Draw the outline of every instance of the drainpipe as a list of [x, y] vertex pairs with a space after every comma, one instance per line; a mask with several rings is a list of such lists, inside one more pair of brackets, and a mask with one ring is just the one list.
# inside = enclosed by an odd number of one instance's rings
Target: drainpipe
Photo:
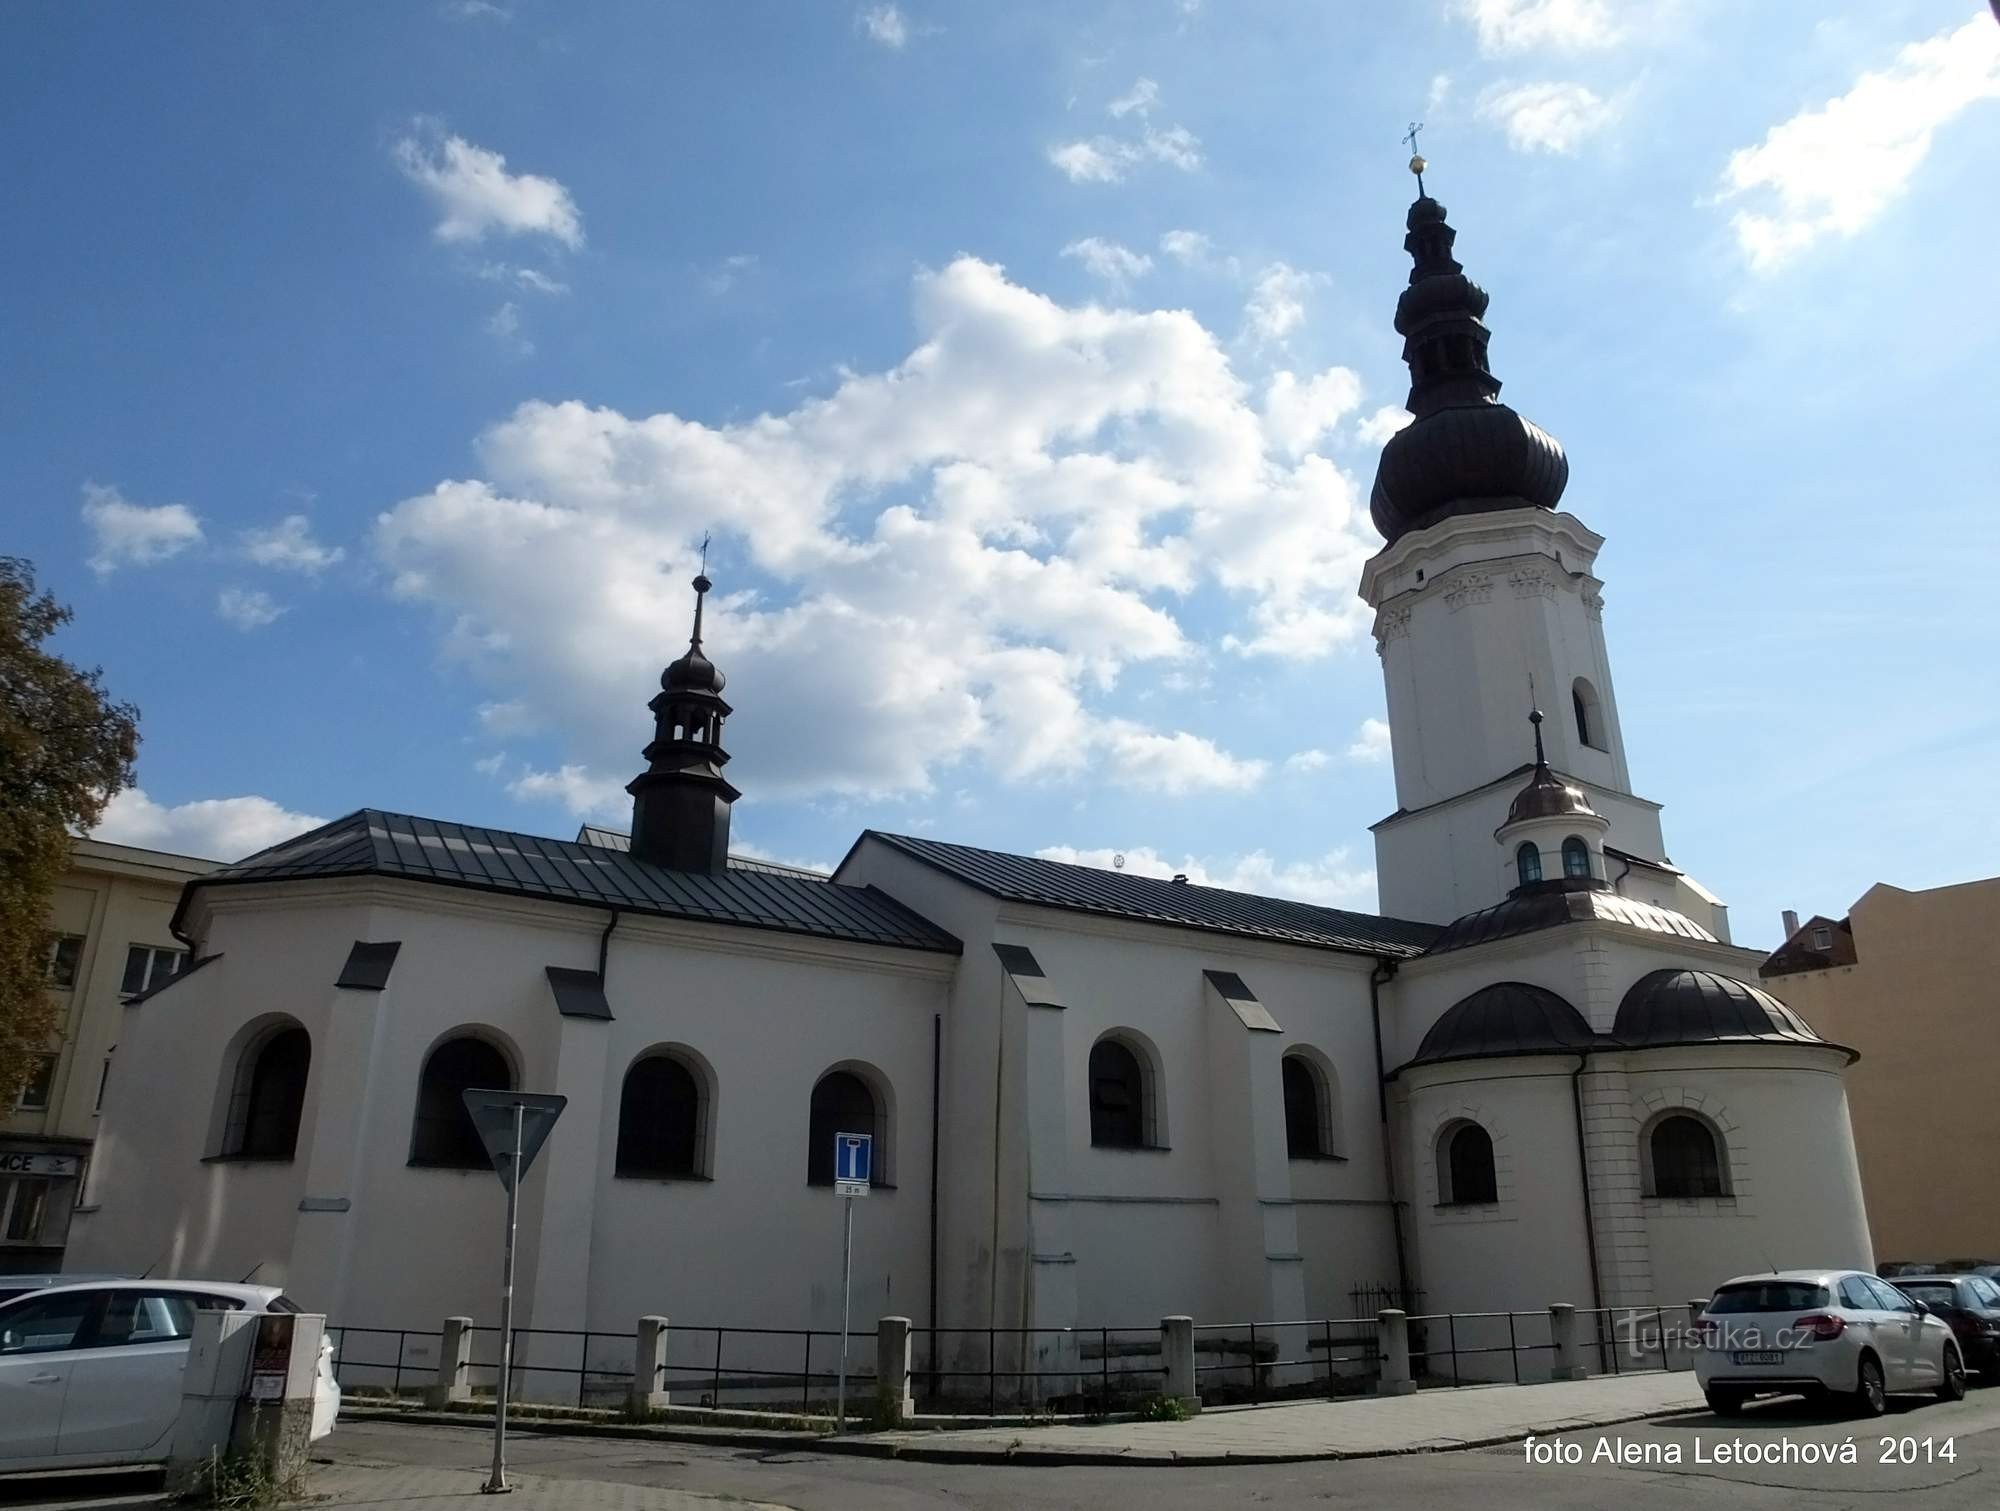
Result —
[[931, 1331], [929, 1393], [934, 1400], [937, 1396], [938, 1368], [938, 1211], [940, 1123], [941, 1051], [942, 1013], [933, 1013], [933, 1057], [931, 1087], [930, 1179], [929, 1202], [929, 1323]]
[[1396, 975], [1397, 961], [1392, 957], [1378, 957], [1369, 981], [1378, 1095], [1378, 1114], [1387, 1194], [1391, 1216], [1400, 1298], [1406, 1309], [1412, 1304], [1409, 1269], [1403, 1230], [1402, 1205], [1397, 1196], [1396, 1172], [1389, 1126], [1388, 1083], [1384, 1054], [1379, 989]]
[[1603, 1345], [1601, 1309], [1603, 1305], [1602, 1290], [1594, 1222], [1594, 1210], [1585, 1139], [1585, 1124], [1580, 1081], [1588, 1063], [1587, 1052], [1577, 1055], [1578, 1063], [1572, 1075], [1572, 1095], [1579, 1177], [1590, 1273], [1593, 1312], [1598, 1316], [1599, 1332], [1600, 1370], [1602, 1366], [1601, 1350]]
[[608, 942], [622, 915], [622, 910], [616, 907], [611, 907], [608, 921], [600, 937], [597, 971], [600, 990], [604, 988], [608, 954]]

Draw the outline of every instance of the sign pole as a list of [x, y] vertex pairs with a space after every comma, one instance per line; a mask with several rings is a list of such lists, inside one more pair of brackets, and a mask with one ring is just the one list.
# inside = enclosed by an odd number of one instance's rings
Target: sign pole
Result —
[[518, 1191], [520, 1180], [525, 1105], [517, 1101], [513, 1107], [513, 1136], [508, 1180], [501, 1320], [501, 1353], [492, 1463], [489, 1481], [481, 1487], [483, 1493], [495, 1494], [511, 1492], [505, 1476], [505, 1440], [507, 1407], [511, 1384], [511, 1357]]
[[851, 1195], [844, 1198], [845, 1218], [844, 1224], [845, 1230], [843, 1254], [843, 1304], [836, 1428], [836, 1433], [844, 1431], [845, 1403], [848, 1364], [850, 1300], [851, 1296], [851, 1260], [854, 1199]]

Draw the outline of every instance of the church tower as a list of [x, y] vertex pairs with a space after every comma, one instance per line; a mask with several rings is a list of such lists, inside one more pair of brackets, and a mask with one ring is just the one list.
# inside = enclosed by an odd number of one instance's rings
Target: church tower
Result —
[[1537, 729], [1547, 766], [1585, 790], [1605, 832], [1591, 834], [1620, 892], [1688, 912], [1726, 940], [1722, 906], [1666, 860], [1656, 804], [1632, 794], [1603, 628], [1602, 583], [1591, 574], [1603, 538], [1558, 508], [1570, 476], [1560, 442], [1505, 404], [1488, 359], [1487, 292], [1464, 275], [1445, 207], [1422, 190], [1423, 159], [1414, 158], [1420, 194], [1408, 212], [1405, 245], [1414, 265], [1394, 316], [1412, 379], [1407, 404], [1414, 420], [1385, 444], [1371, 498], [1371, 515], [1386, 544], [1362, 571], [1361, 594], [1376, 612], [1374, 631], [1385, 677], [1398, 810], [1374, 826], [1381, 905], [1387, 914], [1443, 922], [1499, 901], [1506, 893], [1494, 846], [1526, 766], [1520, 711], [1533, 700], [1553, 705], [1554, 716]]
[[702, 652], [702, 618], [705, 595], [713, 585], [704, 574], [693, 579], [696, 601], [690, 648], [663, 671], [660, 692], [649, 703], [656, 724], [654, 737], [643, 752], [649, 767], [626, 787], [634, 800], [630, 852], [636, 858], [673, 869], [719, 875], [727, 871], [731, 805], [740, 794], [720, 772], [730, 758], [720, 742], [723, 722], [733, 709], [721, 697], [726, 678]]

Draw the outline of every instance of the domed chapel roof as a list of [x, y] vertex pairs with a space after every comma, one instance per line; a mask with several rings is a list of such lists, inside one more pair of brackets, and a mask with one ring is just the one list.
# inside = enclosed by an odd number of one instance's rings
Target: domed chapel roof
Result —
[[1557, 993], [1528, 983], [1505, 980], [1479, 989], [1449, 1008], [1426, 1033], [1410, 1066], [1453, 1060], [1518, 1055], [1585, 1051], [1600, 1043], [1581, 1014]]

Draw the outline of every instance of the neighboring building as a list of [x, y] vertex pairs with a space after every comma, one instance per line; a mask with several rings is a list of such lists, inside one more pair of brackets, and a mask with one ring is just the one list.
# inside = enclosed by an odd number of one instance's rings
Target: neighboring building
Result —
[[49, 913], [46, 967], [48, 990], [61, 1004], [60, 1024], [36, 1070], [0, 1126], [0, 1274], [58, 1271], [97, 1127], [126, 999], [171, 979], [187, 955], [168, 927], [185, 883], [214, 869], [215, 863], [87, 839], [74, 839], [70, 868], [55, 889]]
[[[521, 1205], [520, 1325], [625, 1334], [643, 1312], [699, 1323], [828, 1328], [839, 1322], [841, 1213], [829, 1169], [836, 1130], [876, 1134], [875, 1190], [856, 1220], [855, 1311], [959, 1329], [975, 1365], [989, 1328], [1130, 1327], [1172, 1312], [1237, 1321], [1349, 1316], [1380, 1288], [1421, 1291], [1428, 1310], [1674, 1305], [1766, 1264], [1864, 1266], [1871, 1258], [1841, 1076], [1852, 1057], [1750, 983], [1759, 956], [1730, 946], [1724, 907], [1668, 860], [1657, 805], [1631, 792], [1593, 563], [1603, 539], [1557, 506], [1569, 477], [1561, 446], [1496, 399], [1481, 290], [1462, 275], [1442, 205], [1420, 196], [1407, 218], [1414, 273], [1398, 304], [1415, 420], [1384, 447], [1372, 509], [1386, 544], [1362, 575], [1385, 672], [1399, 809], [1375, 828], [1384, 917], [866, 831], [830, 878], [731, 862], [722, 675], [702, 650], [699, 577], [691, 648], [663, 674], [626, 843], [600, 830], [570, 843], [364, 809], [192, 884], [176, 922], [198, 945], [192, 968], [126, 1014], [135, 1075], [115, 1079], [75, 1263], [267, 1278], [349, 1325], [430, 1329], [446, 1314], [490, 1311], [501, 1196], [458, 1099], [466, 1087], [508, 1085], [569, 1098]], [[1531, 678], [1557, 716], [1528, 715]]]
[[1878, 883], [1853, 904], [1847, 919], [1812, 918], [1767, 959], [1760, 972], [1766, 983], [1824, 1033], [1861, 1051], [1862, 1062], [1848, 1077], [1848, 1091], [1874, 1247], [1880, 1259], [1930, 1261], [1972, 1258], [2000, 1262], [2000, 1208], [1993, 1200], [1996, 1152], [2000, 1152], [2000, 1096], [1996, 1096], [1993, 1052], [2000, 1039], [2000, 878], [1914, 891]]

